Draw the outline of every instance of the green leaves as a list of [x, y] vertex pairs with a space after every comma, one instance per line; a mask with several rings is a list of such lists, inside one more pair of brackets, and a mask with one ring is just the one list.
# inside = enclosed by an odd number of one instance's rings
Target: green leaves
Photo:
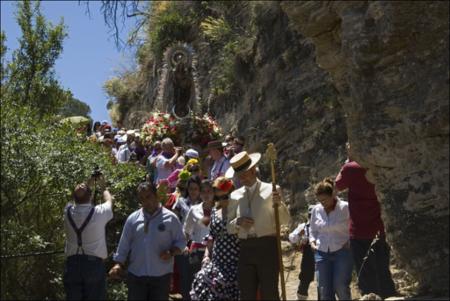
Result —
[[[130, 213], [138, 208], [135, 196], [136, 187], [144, 179], [145, 171], [132, 164], [113, 165], [108, 153], [97, 144], [78, 137], [74, 128], [67, 124], [62, 124], [50, 116], [39, 117], [35, 109], [1, 99], [1, 134], [2, 138], [1, 151], [1, 233], [1, 254], [24, 253], [48, 250], [60, 250], [64, 249], [63, 209], [71, 199], [71, 194], [76, 184], [87, 180], [96, 163], [111, 184], [110, 189], [115, 198], [117, 204], [113, 220], [108, 227], [108, 244], [110, 252], [117, 242], [125, 219]], [[56, 257], [42, 256], [7, 260], [2, 263], [2, 284], [1, 299], [27, 299], [31, 297], [38, 299], [50, 298], [57, 299], [63, 296], [61, 282], [55, 280], [61, 276], [63, 261]], [[47, 269], [48, 273], [41, 274], [42, 265]], [[55, 284], [49, 286], [40, 285], [51, 281]], [[19, 288], [25, 286], [26, 290]]]
[[[55, 26], [45, 20], [40, 11], [40, 6], [39, 1], [33, 2], [27, 0], [18, 2], [18, 11], [16, 15], [17, 20], [22, 32], [22, 36], [19, 40], [19, 49], [14, 50], [12, 61], [8, 66], [8, 79], [4, 84], [2, 79], [2, 97], [6, 97], [11, 101], [23, 104], [34, 106], [39, 109], [40, 115], [44, 114], [57, 112], [58, 108], [62, 105], [67, 98], [54, 76], [54, 72], [53, 68], [63, 49], [62, 45], [63, 41], [67, 35], [65, 25], [61, 22]], [[2, 57], [2, 67], [6, 66], [4, 65]]]

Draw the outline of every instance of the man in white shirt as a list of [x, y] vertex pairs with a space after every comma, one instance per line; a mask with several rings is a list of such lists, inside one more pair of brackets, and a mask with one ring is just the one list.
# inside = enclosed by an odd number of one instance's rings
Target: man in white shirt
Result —
[[231, 193], [228, 211], [228, 218], [227, 231], [232, 234], [236, 233], [240, 240], [240, 251], [238, 273], [240, 296], [241, 300], [255, 300], [258, 288], [261, 294], [261, 300], [279, 300], [278, 284], [279, 274], [278, 249], [276, 235], [275, 218], [273, 206], [278, 204], [279, 210], [280, 224], [287, 224], [290, 218], [288, 210], [282, 200], [281, 191], [278, 186], [276, 191], [272, 193], [272, 184], [260, 181], [257, 177], [256, 165], [262, 156], [258, 153], [248, 154], [244, 151], [234, 156], [230, 161], [231, 167], [226, 173], [226, 178], [232, 178], [235, 173], [243, 186]]
[[[113, 199], [109, 191], [105, 190], [103, 193], [104, 203], [94, 206], [91, 201], [92, 192], [87, 183], [77, 184], [73, 194], [74, 204], [68, 204], [64, 212], [64, 224], [66, 236], [66, 244], [65, 251], [66, 259], [64, 273], [64, 286], [67, 300], [102, 300], [106, 299], [106, 273], [103, 260], [107, 258], [107, 251], [105, 233], [105, 226], [113, 216]], [[100, 184], [104, 183], [102, 178], [99, 179]]]
[[213, 161], [213, 164], [209, 173], [209, 180], [212, 181], [221, 176], [224, 176], [226, 172], [230, 166], [230, 162], [225, 156], [223, 150], [223, 146], [221, 141], [210, 141], [207, 147], [209, 154]]
[[129, 161], [131, 156], [131, 151], [130, 146], [133, 141], [134, 137], [135, 136], [128, 135], [124, 135], [118, 140], [119, 144], [121, 144], [117, 152], [117, 161], [120, 163], [125, 163]]
[[171, 173], [176, 169], [176, 165], [178, 157], [182, 154], [182, 148], [175, 148], [173, 141], [169, 138], [166, 138], [161, 141], [162, 152], [156, 159], [157, 176], [154, 183], [157, 185], [160, 180], [164, 180], [168, 178]]

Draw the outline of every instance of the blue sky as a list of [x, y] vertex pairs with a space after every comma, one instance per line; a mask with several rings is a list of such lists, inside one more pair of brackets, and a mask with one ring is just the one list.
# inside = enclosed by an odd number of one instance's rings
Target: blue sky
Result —
[[[63, 43], [63, 51], [55, 66], [57, 77], [63, 87], [72, 91], [75, 97], [87, 103], [91, 108], [91, 117], [95, 120], [110, 120], [106, 107], [108, 99], [102, 88], [104, 81], [116, 74], [118, 70], [129, 69], [133, 63], [131, 51], [118, 51], [107, 27], [104, 23], [103, 16], [100, 11], [101, 2], [90, 1], [90, 18], [85, 12], [85, 5], [76, 1], [41, 1], [41, 11], [48, 21], [57, 24], [62, 16], [67, 27], [68, 36]], [[21, 32], [15, 18], [16, 5], [15, 1], [5, 1], [1, 0], [1, 30], [6, 33], [8, 52], [6, 59], [10, 60], [12, 51], [18, 47], [18, 42]], [[129, 30], [134, 23], [134, 20], [128, 20], [121, 32], [122, 39], [126, 39]]]

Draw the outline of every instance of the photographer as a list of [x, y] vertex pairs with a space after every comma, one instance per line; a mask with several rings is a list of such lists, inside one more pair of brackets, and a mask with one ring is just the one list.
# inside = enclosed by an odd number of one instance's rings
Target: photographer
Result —
[[113, 218], [113, 199], [108, 190], [102, 188], [104, 203], [95, 206], [93, 202], [93, 195], [91, 187], [95, 188], [96, 184], [101, 187], [105, 187], [105, 181], [100, 171], [96, 168], [88, 182], [79, 184], [75, 188], [73, 194], [74, 203], [69, 203], [66, 207], [64, 213], [64, 224], [66, 236], [66, 244], [65, 251], [66, 259], [64, 271], [64, 286], [67, 300], [104, 300], [106, 297], [106, 273], [103, 260], [107, 258], [107, 251], [105, 235], [105, 225]]
[[162, 148], [162, 153], [158, 155], [157, 160], [156, 158], [157, 177], [154, 184], [158, 184], [160, 180], [167, 179], [170, 174], [176, 169], [176, 165], [178, 157], [182, 154], [182, 148], [175, 147], [173, 142], [170, 138], [166, 138], [162, 140], [161, 146]]

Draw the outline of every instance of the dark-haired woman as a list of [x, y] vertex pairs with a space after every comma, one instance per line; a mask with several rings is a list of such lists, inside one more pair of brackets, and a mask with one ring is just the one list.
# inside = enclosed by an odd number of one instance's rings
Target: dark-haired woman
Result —
[[336, 197], [334, 186], [334, 182], [331, 178], [326, 178], [315, 186], [315, 194], [320, 204], [314, 207], [311, 213], [310, 232], [310, 243], [311, 247], [315, 252], [315, 258], [318, 282], [319, 293], [321, 300], [335, 300], [335, 295], [341, 300], [351, 300], [350, 286], [352, 271], [352, 257], [349, 244], [349, 218], [348, 203]]
[[214, 205], [214, 195], [212, 185], [209, 180], [203, 180], [201, 186], [201, 196], [202, 202], [191, 207], [187, 215], [183, 228], [187, 241], [190, 241], [188, 257], [189, 257], [189, 270], [188, 275], [189, 291], [194, 277], [194, 276], [201, 268], [202, 261], [207, 247], [207, 240], [210, 231], [209, 226], [212, 209]]
[[239, 290], [237, 282], [237, 276], [239, 249], [239, 241], [236, 235], [228, 234], [226, 229], [227, 221], [227, 211], [229, 203], [229, 197], [234, 188], [232, 181], [224, 177], [219, 177], [213, 183], [215, 198], [218, 205], [211, 213], [210, 232], [210, 240], [212, 243], [212, 252], [207, 248], [203, 261], [203, 267], [197, 274], [192, 284], [191, 297], [192, 300], [239, 300]]
[[[188, 213], [192, 206], [201, 202], [200, 195], [201, 179], [197, 176], [191, 176], [187, 182], [186, 189], [183, 195], [179, 197], [173, 207], [173, 211], [179, 218], [181, 223], [184, 225]], [[178, 270], [179, 275], [179, 279], [180, 291], [182, 296], [185, 301], [190, 299], [189, 291], [191, 286], [192, 276], [190, 276], [189, 255], [189, 251], [190, 241], [188, 241], [188, 247], [184, 250], [183, 254], [179, 255], [175, 257], [175, 263]]]
[[96, 121], [93, 126], [92, 133], [95, 134], [97, 139], [102, 135], [100, 130], [101, 126], [101, 123], [98, 121]]

